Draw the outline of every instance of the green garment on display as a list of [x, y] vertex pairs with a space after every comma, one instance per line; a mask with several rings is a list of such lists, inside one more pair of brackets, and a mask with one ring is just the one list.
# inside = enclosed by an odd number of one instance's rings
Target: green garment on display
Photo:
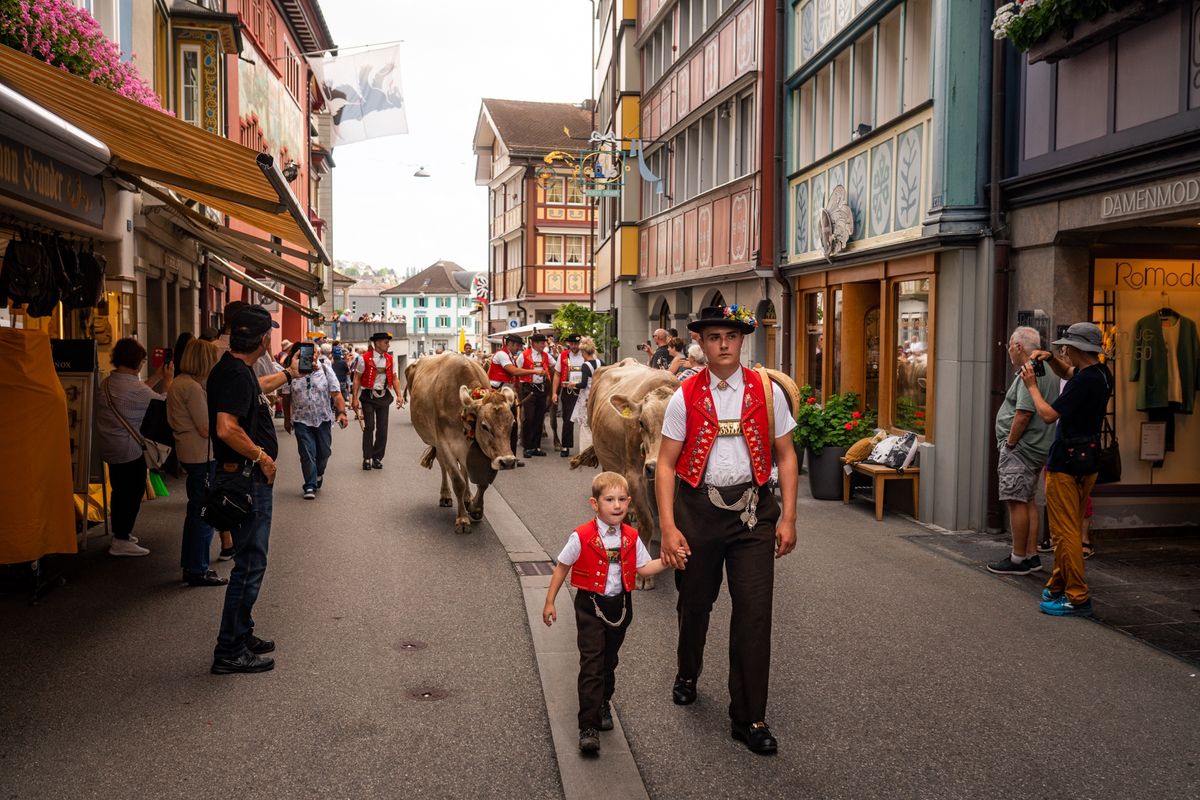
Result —
[[[996, 416], [995, 429], [998, 446], [1008, 438], [1016, 411], [1032, 412], [1032, 417], [1013, 451], [1031, 468], [1039, 469], [1045, 464], [1055, 433], [1055, 427], [1044, 422], [1038, 415], [1030, 393], [1020, 377], [1015, 377]], [[1060, 379], [1048, 368], [1045, 375], [1037, 378], [1037, 384], [1046, 402], [1051, 405], [1059, 395]]]
[[[1167, 342], [1162, 330], [1162, 321], [1157, 312], [1139, 319], [1135, 327], [1130, 381], [1138, 382], [1136, 407], [1140, 411], [1167, 408], [1170, 401], [1169, 392], [1170, 379]], [[1181, 395], [1179, 413], [1192, 414], [1200, 367], [1200, 338], [1195, 321], [1178, 315], [1179, 336], [1176, 354]]]

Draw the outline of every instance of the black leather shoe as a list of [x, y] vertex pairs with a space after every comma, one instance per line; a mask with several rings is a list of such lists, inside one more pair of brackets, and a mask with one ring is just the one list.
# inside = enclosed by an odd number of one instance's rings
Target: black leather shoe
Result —
[[262, 639], [251, 633], [247, 639], [246, 644], [250, 652], [256, 655], [263, 655], [275, 651], [275, 644], [273, 640]]
[[523, 457], [527, 459], [532, 457], [536, 454], [534, 450], [527, 449], [523, 451]]
[[597, 729], [592, 728], [581, 729], [579, 735], [579, 748], [581, 752], [591, 754], [598, 753], [600, 749], [600, 742]]
[[227, 658], [214, 658], [210, 673], [218, 675], [240, 673], [258, 673], [272, 670], [276, 664], [272, 658], [261, 656], [248, 652], [235, 659]]
[[560, 457], [566, 458], [570, 456], [570, 450], [566, 448], [562, 448], [560, 451]]
[[599, 728], [602, 731], [612, 731], [614, 726], [611, 710], [611, 706], [608, 701], [604, 701], [601, 710], [601, 718]]
[[673, 702], [677, 705], [688, 705], [694, 702], [697, 696], [696, 691], [696, 679], [687, 679], [677, 676], [673, 687], [672, 694]]
[[367, 459], [363, 459], [362, 468], [365, 471], [371, 471], [372, 467], [371, 461]]
[[534, 450], [530, 451], [533, 456], [538, 457], [543, 457], [547, 456], [547, 453], [539, 448]]
[[744, 742], [749, 750], [758, 754], [773, 754], [777, 752], [778, 743], [765, 722], [758, 722], [750, 725], [740, 725], [736, 723], [731, 723], [731, 734], [734, 739]]
[[383, 468], [382, 461], [379, 459], [374, 459], [371, 463], [372, 467], [378, 470]]
[[228, 584], [228, 579], [220, 576], [213, 570], [209, 570], [203, 574], [195, 573], [184, 573], [183, 579], [187, 585], [192, 587], [205, 586], [222, 586]]

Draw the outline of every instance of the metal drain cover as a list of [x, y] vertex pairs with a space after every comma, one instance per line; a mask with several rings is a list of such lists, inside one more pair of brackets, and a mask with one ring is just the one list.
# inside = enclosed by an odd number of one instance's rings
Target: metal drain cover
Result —
[[405, 639], [398, 641], [394, 647], [397, 651], [404, 652], [411, 652], [426, 649], [428, 645], [423, 641], [412, 639]]
[[541, 576], [547, 576], [553, 574], [554, 567], [551, 561], [522, 561], [513, 563], [514, 569], [518, 575], [522, 577]]
[[422, 687], [407, 690], [406, 696], [411, 700], [422, 701], [434, 701], [447, 698], [449, 694], [447, 690], [431, 687]]

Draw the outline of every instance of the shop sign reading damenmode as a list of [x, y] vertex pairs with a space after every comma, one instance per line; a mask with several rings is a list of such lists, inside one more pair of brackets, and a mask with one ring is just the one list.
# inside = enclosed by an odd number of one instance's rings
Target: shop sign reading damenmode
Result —
[[1200, 261], [1179, 260], [1096, 259], [1094, 273], [1094, 287], [1101, 290], [1108, 289], [1142, 291], [1200, 291]]
[[78, 170], [12, 139], [0, 135], [0, 192], [69, 218], [99, 227], [104, 224], [105, 198], [102, 180]]
[[1101, 217], [1107, 219], [1146, 214], [1168, 210], [1200, 202], [1200, 178], [1188, 178], [1167, 181], [1146, 187], [1115, 192], [1103, 195], [1101, 199]]

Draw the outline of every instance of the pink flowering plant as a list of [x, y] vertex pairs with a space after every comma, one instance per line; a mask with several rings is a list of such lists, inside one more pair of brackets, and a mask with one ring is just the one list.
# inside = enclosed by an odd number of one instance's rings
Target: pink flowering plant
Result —
[[824, 447], [848, 447], [862, 438], [870, 436], [874, 433], [875, 418], [871, 412], [859, 411], [859, 397], [853, 392], [830, 395], [822, 405], [811, 386], [805, 385], [800, 390], [801, 397], [799, 411], [796, 417], [796, 427], [793, 432], [793, 441], [798, 445], [819, 453]]
[[0, 45], [8, 46], [156, 110], [164, 110], [152, 88], [142, 79], [136, 66], [131, 62], [122, 62], [119, 47], [106, 37], [99, 23], [86, 11], [77, 8], [68, 0], [0, 0]]

